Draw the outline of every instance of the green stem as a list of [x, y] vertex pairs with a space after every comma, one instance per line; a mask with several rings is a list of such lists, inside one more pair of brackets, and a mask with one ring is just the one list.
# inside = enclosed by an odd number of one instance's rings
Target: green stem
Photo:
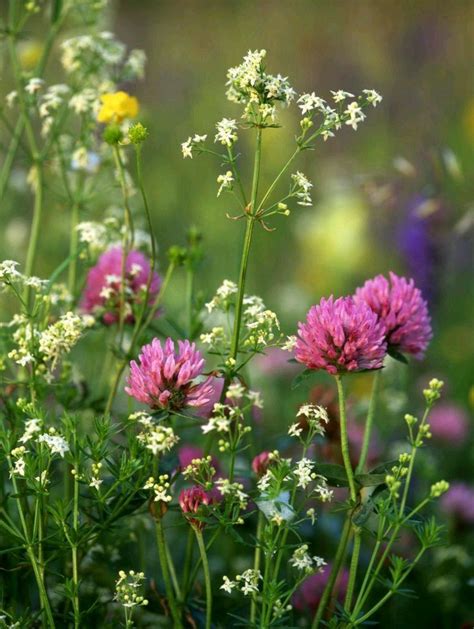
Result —
[[238, 353], [243, 301], [248, 264], [249, 255], [252, 239], [254, 224], [254, 218], [257, 199], [260, 171], [261, 155], [262, 129], [258, 126], [257, 131], [255, 155], [253, 173], [252, 189], [250, 205], [247, 211], [246, 229], [244, 239], [239, 276], [237, 300], [236, 303], [234, 327], [233, 331], [230, 357], [235, 360]]
[[318, 628], [323, 617], [324, 612], [329, 601], [343, 562], [351, 531], [351, 522], [349, 514], [345, 521], [344, 525], [330, 575], [325, 587], [312, 624], [311, 628], [316, 629]]
[[[409, 520], [429, 502], [429, 498], [425, 498], [406, 516], [396, 524], [375, 569], [368, 582], [365, 589], [361, 588], [352, 614], [355, 618], [367, 599], [388, 556], [392, 546], [395, 541], [402, 526]], [[377, 552], [383, 540], [383, 537], [389, 533], [390, 526], [378, 544], [376, 544]], [[371, 564], [369, 569], [376, 559], [374, 555], [374, 561], [371, 560]]]
[[170, 575], [165, 541], [162, 523], [160, 519], [157, 519], [155, 523], [156, 525], [156, 537], [159, 560], [167, 598], [174, 624], [175, 629], [182, 628], [183, 626], [181, 618], [181, 615], [177, 606], [171, 581]]
[[212, 609], [212, 591], [209, 567], [206, 549], [201, 530], [196, 527], [194, 529], [198, 544], [204, 576], [206, 595], [206, 618], [205, 629], [211, 629]]
[[70, 249], [69, 253], [70, 257], [70, 262], [68, 272], [68, 289], [74, 300], [77, 274], [77, 266], [78, 238], [77, 227], [79, 220], [79, 203], [74, 202], [71, 209], [70, 240]]
[[[259, 510], [258, 519], [256, 537], [256, 543], [254, 555], [254, 571], [258, 571], [260, 568], [261, 559], [262, 541], [262, 536], [263, 530], [265, 523], [265, 519], [263, 513]], [[255, 623], [257, 607], [257, 602], [256, 595], [252, 597], [250, 612], [250, 621], [252, 627]]]
[[335, 377], [338, 391], [340, 418], [340, 427], [341, 449], [344, 464], [348, 480], [350, 493], [351, 502], [355, 505], [357, 499], [357, 495], [353, 471], [350, 459], [348, 438], [347, 431], [347, 423], [344, 391], [341, 376], [337, 374]]
[[[53, 616], [45, 585], [43, 572], [41, 567], [38, 562], [33, 550], [33, 542], [31, 541], [22, 506], [16, 479], [13, 473], [11, 477], [15, 496], [15, 500], [22, 528], [25, 541], [27, 555], [33, 568], [41, 602], [41, 608], [45, 616], [46, 624], [50, 629], [54, 629], [55, 625]], [[14, 470], [9, 456], [7, 459], [10, 470]]]
[[124, 227], [122, 241], [121, 283], [120, 288], [120, 304], [119, 317], [118, 336], [120, 348], [122, 346], [125, 322], [125, 312], [126, 302], [125, 298], [126, 282], [126, 266], [128, 254], [133, 245], [134, 239], [133, 225], [132, 216], [129, 204], [128, 193], [125, 172], [118, 145], [116, 145], [113, 152], [116, 165], [118, 171], [120, 184], [124, 203]]
[[191, 565], [193, 555], [194, 545], [193, 547], [194, 536], [192, 528], [189, 528], [188, 533], [185, 555], [184, 561], [184, 565], [182, 579], [182, 602], [184, 602], [186, 596], [188, 591], [190, 577]]
[[362, 473], [364, 472], [367, 459], [371, 435], [376, 408], [382, 370], [377, 370], [374, 375], [370, 402], [366, 422], [362, 446], [359, 461], [356, 470], [356, 474]]
[[420, 432], [425, 423], [429, 413], [430, 407], [428, 406], [425, 410], [422, 420], [419, 426], [417, 436], [412, 445], [412, 449], [410, 461], [406, 477], [399, 513], [399, 517], [402, 518], [405, 508], [414, 467], [417, 450], [421, 432]]
[[80, 625], [79, 587], [78, 564], [78, 553], [77, 542], [79, 523], [79, 483], [76, 475], [74, 479], [73, 515], [74, 542], [72, 546], [72, 571], [74, 591], [73, 599], [74, 625], [75, 629], [79, 629]]
[[356, 620], [351, 622], [350, 626], [355, 626], [359, 625], [367, 620], [379, 609], [395, 594], [396, 590], [405, 580], [409, 575], [424, 553], [426, 549], [422, 547], [413, 561], [412, 565], [410, 567], [404, 574], [380, 600], [369, 610], [362, 616]]
[[348, 584], [344, 604], [344, 611], [349, 612], [351, 607], [357, 572], [361, 545], [361, 534], [360, 529], [357, 528], [354, 532], [354, 540], [351, 560]]

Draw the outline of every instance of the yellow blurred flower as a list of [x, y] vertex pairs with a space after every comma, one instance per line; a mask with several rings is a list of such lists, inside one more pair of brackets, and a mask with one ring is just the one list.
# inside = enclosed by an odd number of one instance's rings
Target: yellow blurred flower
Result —
[[123, 91], [118, 91], [118, 92], [102, 94], [101, 99], [102, 104], [97, 117], [98, 122], [103, 123], [119, 123], [128, 118], [133, 118], [137, 116], [139, 107], [138, 100], [134, 97]]
[[38, 63], [42, 54], [44, 47], [42, 43], [36, 40], [25, 42], [19, 43], [18, 47], [18, 51], [19, 59], [21, 67], [25, 70], [33, 70]]

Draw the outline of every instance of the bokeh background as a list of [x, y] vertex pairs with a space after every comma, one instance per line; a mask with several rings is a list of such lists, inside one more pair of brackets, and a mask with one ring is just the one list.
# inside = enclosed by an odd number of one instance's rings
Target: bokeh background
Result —
[[[215, 123], [223, 117], [238, 118], [239, 108], [224, 98], [226, 68], [237, 64], [248, 49], [266, 48], [269, 71], [287, 76], [297, 91], [314, 91], [324, 98], [339, 87], [358, 94], [363, 88], [375, 88], [385, 99], [356, 133], [349, 129], [301, 156], [297, 166], [314, 182], [314, 208], [296, 208], [289, 217], [275, 220], [276, 232], [257, 231], [249, 269], [249, 292], [262, 295], [269, 307], [279, 313], [285, 333], [291, 334], [309, 306], [324, 295], [350, 293], [368, 277], [391, 270], [414, 277], [430, 304], [435, 336], [424, 362], [401, 369], [394, 366], [378, 427], [381, 449], [387, 452], [389, 439], [403, 434], [400, 418], [409, 409], [407, 394], [419, 395], [423, 383], [435, 375], [446, 381], [446, 401], [464, 417], [468, 430], [459, 444], [442, 437], [422, 462], [426, 482], [442, 473], [448, 480], [472, 484], [474, 464], [472, 433], [474, 337], [473, 333], [474, 123], [473, 45], [474, 1], [386, 0], [199, 1], [123, 0], [112, 5], [107, 26], [131, 48], [144, 48], [148, 58], [146, 78], [142, 83], [122, 86], [141, 100], [141, 118], [151, 132], [145, 147], [145, 173], [161, 254], [174, 244], [184, 244], [190, 225], [202, 231], [205, 253], [197, 288], [208, 298], [224, 278], [236, 279], [243, 225], [225, 218], [234, 210], [230, 196], [216, 197], [219, 164], [207, 155], [183, 161], [179, 144], [194, 132], [212, 134]], [[472, 521], [450, 515], [448, 550], [437, 553], [416, 577], [421, 594], [417, 617], [413, 618], [412, 601], [392, 602], [382, 626], [455, 627], [474, 618], [471, 602], [473, 596]], [[26, 249], [31, 209], [22, 184], [26, 171], [19, 162], [1, 210], [0, 246], [3, 258], [21, 259]], [[46, 211], [38, 274], [47, 275], [67, 256], [69, 217], [64, 203], [52, 200]], [[295, 106], [282, 116], [284, 128], [265, 132], [263, 150], [263, 181], [269, 183], [292, 149], [299, 115]], [[264, 364], [255, 377], [269, 400], [260, 425], [261, 432], [276, 432], [295, 399], [268, 382], [278, 363]], [[245, 180], [250, 175], [253, 133], [241, 132], [240, 165]], [[169, 312], [180, 316], [184, 285], [178, 277], [170, 294]], [[83, 220], [100, 220], [108, 207], [85, 208]], [[364, 397], [371, 382], [361, 375], [350, 385]], [[51, 82], [61, 80], [57, 54], [49, 68]], [[287, 384], [291, 377], [284, 369], [276, 375]], [[304, 401], [307, 390], [294, 395]], [[40, 42], [40, 32], [31, 34]]]

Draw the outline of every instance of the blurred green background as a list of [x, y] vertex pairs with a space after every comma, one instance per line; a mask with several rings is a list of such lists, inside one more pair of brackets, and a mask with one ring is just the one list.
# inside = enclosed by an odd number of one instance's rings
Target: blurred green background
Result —
[[[145, 146], [145, 173], [163, 265], [168, 246], [185, 243], [188, 228], [195, 225], [203, 234], [206, 255], [196, 284], [208, 299], [224, 278], [236, 280], [243, 224], [227, 220], [225, 212], [236, 213], [230, 196], [215, 197], [221, 165], [207, 154], [183, 161], [179, 144], [194, 133], [213, 135], [214, 124], [223, 117], [239, 118], [240, 108], [224, 99], [226, 69], [238, 64], [248, 49], [266, 48], [268, 71], [285, 75], [298, 92], [313, 91], [325, 99], [339, 87], [357, 94], [364, 88], [374, 88], [383, 95], [383, 102], [354, 133], [349, 127], [300, 157], [295, 166], [314, 182], [314, 208], [296, 207], [290, 217], [274, 220], [275, 233], [257, 230], [250, 261], [248, 292], [262, 295], [268, 306], [280, 315], [285, 333], [292, 334], [309, 306], [323, 295], [350, 293], [368, 277], [391, 270], [414, 277], [430, 304], [435, 335], [424, 362], [411, 368], [403, 382], [419, 394], [422, 382], [435, 375], [446, 381], [446, 397], [471, 412], [474, 402], [473, 373], [474, 337], [473, 333], [474, 123], [473, 43], [474, 1], [390, 0], [195, 1], [123, 0], [114, 4], [106, 26], [131, 48], [144, 48], [148, 58], [146, 78], [142, 83], [122, 86], [141, 100], [140, 119], [149, 127], [150, 137]], [[1, 258], [24, 259], [32, 207], [22, 184], [26, 171], [19, 162], [1, 210], [3, 228], [0, 233]], [[52, 195], [47, 207], [37, 273], [46, 276], [68, 255], [69, 209]], [[293, 150], [299, 119], [295, 105], [281, 116], [284, 127], [264, 133], [262, 188], [269, 183]], [[440, 449], [426, 462], [427, 476], [438, 475], [440, 465], [447, 479], [472, 482], [474, 463], [472, 437], [462, 450]], [[253, 132], [240, 131], [239, 164], [247, 185], [252, 164]], [[265, 420], [269, 426], [290, 402], [269, 388]], [[185, 279], [178, 277], [173, 285], [166, 309], [181, 317]], [[109, 207], [105, 200], [103, 207], [93, 203], [81, 220], [100, 220]], [[467, 616], [454, 613], [456, 598], [442, 626], [457, 626]], [[48, 82], [60, 81], [58, 56], [54, 54]], [[353, 387], [367, 393], [367, 378], [355, 378]], [[393, 606], [387, 616], [390, 626], [398, 626], [394, 616], [402, 608]], [[435, 616], [421, 627], [437, 627]], [[395, 410], [399, 417], [403, 404]]]

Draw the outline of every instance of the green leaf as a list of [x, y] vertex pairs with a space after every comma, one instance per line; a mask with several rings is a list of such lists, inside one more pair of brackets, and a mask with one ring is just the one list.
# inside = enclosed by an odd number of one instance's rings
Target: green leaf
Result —
[[378, 474], [369, 473], [365, 474], [356, 474], [355, 477], [356, 481], [363, 487], [375, 487], [381, 485], [385, 483], [385, 478], [386, 474], [384, 473]]
[[387, 352], [391, 357], [399, 362], [406, 364], [408, 364], [408, 360], [403, 354], [392, 347], [389, 346]]
[[358, 526], [362, 526], [368, 519], [374, 510], [374, 505], [372, 501], [368, 499], [368, 501], [358, 506], [355, 511], [351, 519], [354, 525]]
[[293, 379], [291, 386], [292, 390], [296, 388], [302, 384], [302, 383], [314, 373], [314, 370], [308, 368], [306, 369], [305, 369]]
[[347, 475], [345, 469], [342, 465], [326, 463], [315, 464], [315, 469], [316, 473], [321, 475], [325, 477], [329, 485], [335, 487], [344, 487], [348, 486], [348, 482]]

